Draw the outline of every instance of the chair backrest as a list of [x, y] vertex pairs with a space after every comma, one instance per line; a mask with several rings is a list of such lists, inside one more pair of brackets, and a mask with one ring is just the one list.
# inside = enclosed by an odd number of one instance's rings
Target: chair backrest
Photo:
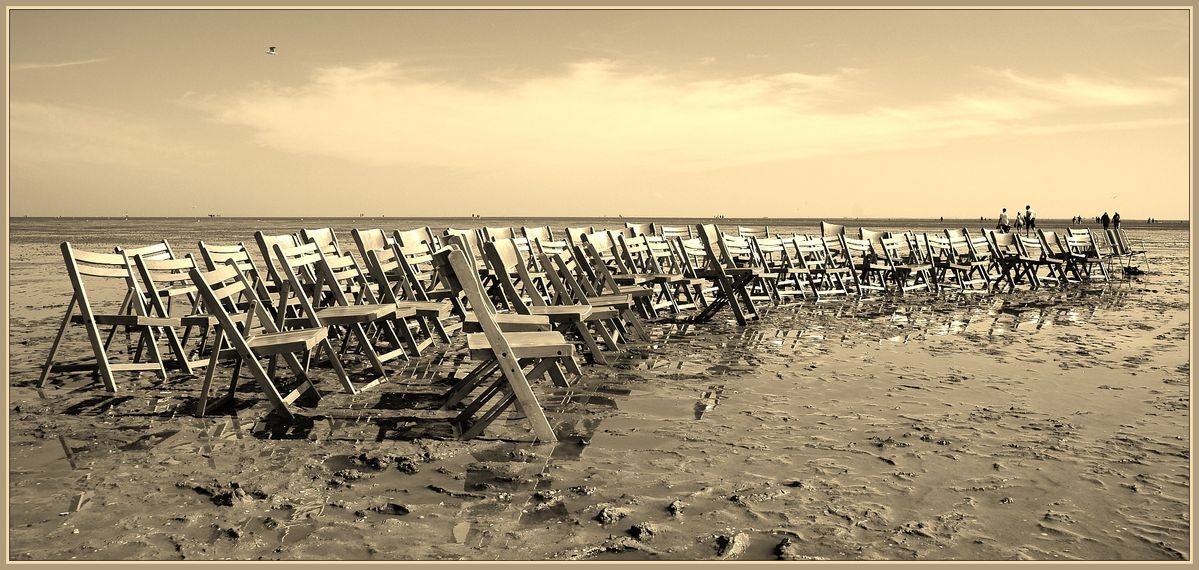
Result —
[[695, 237], [693, 232], [691, 226], [661, 226], [657, 228], [663, 237], [670, 238], [677, 238], [690, 239]]
[[913, 253], [908, 241], [904, 236], [878, 237], [878, 243], [881, 244], [882, 251], [889, 264], [894, 265], [912, 263]]
[[738, 226], [738, 235], [744, 237], [769, 237], [769, 226], [763, 226], [758, 228], [742, 226]]
[[159, 315], [165, 317], [169, 315], [176, 298], [185, 297], [188, 305], [188, 314], [195, 314], [200, 308], [201, 303], [197, 291], [191, 282], [190, 271], [198, 266], [190, 253], [182, 258], [168, 259], [148, 259], [140, 255], [133, 257], [135, 265], [148, 294], [150, 305], [155, 308]]
[[993, 254], [998, 258], [1008, 257], [1019, 254], [1015, 240], [1015, 234], [1012, 233], [998, 232], [991, 230], [987, 232]]
[[[525, 297], [535, 305], [547, 305], [537, 290], [527, 269], [527, 262], [511, 238], [484, 242], [485, 254], [500, 286], [501, 291], [508, 305], [520, 313], [527, 314], [529, 305]], [[524, 291], [524, 296], [517, 287], [518, 283]]]
[[365, 260], [369, 251], [387, 248], [393, 243], [394, 239], [386, 234], [382, 229], [376, 228], [369, 229], [352, 229], [351, 234], [360, 255]]
[[324, 228], [306, 229], [300, 229], [300, 237], [302, 243], [315, 242], [324, 253], [343, 253], [333, 229], [328, 227]]
[[201, 240], [197, 245], [204, 263], [204, 269], [208, 271], [215, 270], [232, 260], [239, 272], [247, 275], [250, 283], [254, 286], [258, 299], [269, 303], [269, 293], [264, 279], [244, 242], [227, 245], [207, 243]]
[[826, 268], [830, 267], [831, 254], [828, 248], [826, 237], [816, 237], [796, 236], [789, 239], [795, 251], [794, 260], [799, 266], [810, 270]]
[[531, 243], [536, 244], [537, 240], [554, 241], [554, 234], [549, 226], [541, 226], [537, 227], [522, 227], [521, 230], [522, 235]]
[[1066, 249], [1059, 234], [1055, 231], [1038, 229], [1037, 233], [1040, 238], [1042, 248], [1049, 256], [1058, 257], [1067, 253]]
[[728, 265], [733, 266], [757, 265], [757, 258], [750, 238], [742, 236], [729, 234], [721, 232], [720, 237], [721, 248], [719, 248], [722, 262]]
[[675, 250], [676, 256], [683, 268], [685, 276], [693, 278], [698, 276], [698, 271], [706, 268], [709, 262], [707, 250], [701, 238], [691, 238], [675, 237], [672, 241]]
[[1098, 252], [1097, 248], [1089, 233], [1068, 235], [1065, 238], [1066, 247], [1069, 252], [1073, 254], [1087, 256], [1097, 256]]
[[859, 238], [869, 241], [875, 249], [875, 254], [882, 258], [883, 246], [881, 240], [889, 235], [889, 232], [871, 230], [860, 226], [859, 231]]
[[621, 233], [617, 238], [616, 250], [624, 265], [628, 270], [634, 273], [657, 273], [656, 265], [651, 255], [650, 247], [645, 234], [639, 234], [635, 236], [627, 236]]
[[569, 227], [565, 229], [566, 237], [566, 241], [573, 246], [577, 246], [581, 244], [583, 240], [583, 236], [596, 231], [593, 226], [589, 226], [585, 227]]
[[956, 242], [947, 235], [942, 235], [930, 234], [926, 236], [926, 245], [930, 261], [938, 264], [955, 262], [960, 257], [964, 257], [969, 255], [969, 248], [968, 243], [964, 237], [959, 238]]
[[845, 234], [845, 225], [834, 224], [823, 221], [821, 221], [821, 237], [839, 237]]
[[290, 234], [267, 235], [258, 230], [255, 234], [255, 240], [258, 246], [268, 273], [269, 279], [275, 283], [281, 283], [285, 279], [280, 270], [280, 261], [275, 258], [273, 249], [276, 244], [289, 248], [297, 246], [301, 243], [297, 235]]
[[840, 240], [843, 253], [848, 263], [853, 267], [868, 265], [871, 259], [875, 254], [873, 246], [870, 240], [864, 239], [851, 238], [842, 233]]
[[481, 260], [485, 259], [482, 244], [483, 244], [479, 231], [472, 229], [463, 229], [447, 228], [443, 234], [448, 237], [455, 237], [459, 239], [465, 253], [477, 260]]
[[470, 310], [476, 314], [481, 327], [486, 331], [489, 322], [498, 333], [499, 329], [494, 319], [496, 312], [495, 306], [486, 294], [477, 271], [473, 271], [472, 263], [468, 255], [462, 248], [467, 238], [460, 234], [447, 234], [447, 241], [444, 247], [431, 254], [432, 264], [440, 281], [446, 289], [453, 292], [455, 297], [465, 296]]
[[124, 253], [131, 260], [135, 257], [140, 256], [148, 260], [176, 259], [176, 257], [168, 241], [164, 239], [159, 242], [145, 246], [133, 248], [125, 248], [119, 245], [113, 249], [115, 253]]
[[484, 241], [494, 241], [498, 239], [510, 239], [518, 236], [512, 227], [483, 227], [481, 230]]
[[733, 264], [732, 257], [726, 249], [722, 233], [716, 224], [699, 224], [696, 229], [700, 240], [704, 247], [706, 262], [706, 268], [717, 271], [719, 275], [725, 275], [725, 268]]
[[655, 235], [656, 233], [655, 223], [639, 223], [625, 222], [626, 230], [630, 230], [624, 235], [628, 235], [631, 237], [635, 237], [641, 235]]
[[[142, 315], [146, 315], [145, 297], [134, 275], [133, 265], [126, 253], [98, 253], [74, 249], [70, 242], [62, 242], [61, 249], [76, 300], [85, 319], [91, 320], [93, 315], [92, 298], [88, 295], [86, 283], [91, 278], [108, 280], [106, 284], [120, 280], [124, 284], [119, 290], [125, 295], [120, 304], [121, 311], [132, 309]], [[103, 290], [111, 287], [100, 286], [92, 289]]]
[[1033, 236], [1027, 237], [1023, 235], [1017, 235], [1016, 242], [1018, 249], [1021, 255], [1028, 258], [1040, 260], [1046, 257], [1045, 252], [1042, 246], [1039, 236]]
[[[216, 269], [203, 272], [198, 266], [188, 271], [191, 282], [198, 292], [206, 313], [214, 316], [232, 346], [244, 357], [249, 357], [253, 355], [246, 338], [252, 336], [255, 330], [261, 329], [271, 333], [278, 332], [246, 276], [238, 270], [235, 261], [230, 260]], [[260, 366], [256, 359], [246, 358], [246, 364], [253, 366]], [[239, 294], [246, 303], [238, 303], [235, 299]]]
[[684, 273], [681, 260], [677, 257], [675, 249], [672, 245], [672, 240], [662, 236], [652, 235], [645, 236], [648, 256], [654, 267], [654, 271], [658, 273], [666, 273], [678, 275]]
[[[429, 301], [427, 293], [422, 287], [418, 292], [419, 282], [413, 283], [413, 278], [410, 274], [411, 270], [401, 252], [402, 247], [393, 241], [389, 247], [367, 250], [364, 262], [366, 272], [370, 275], [370, 280], [377, 291], [377, 296], [381, 301], [394, 303], [404, 299], [422, 301]], [[430, 255], [425, 250], [424, 255]]]
[[[426, 226], [409, 230], [397, 230], [393, 232], [392, 237], [395, 241], [405, 246], [409, 246], [419, 244], [426, 244], [430, 252], [436, 250], [441, 244], [430, 227]], [[455, 232], [469, 232], [476, 235], [475, 230], [452, 230]]]
[[756, 253], [759, 263], [774, 267], [791, 267], [797, 264], [794, 238], [768, 237], [755, 237], [751, 239], [751, 243]]

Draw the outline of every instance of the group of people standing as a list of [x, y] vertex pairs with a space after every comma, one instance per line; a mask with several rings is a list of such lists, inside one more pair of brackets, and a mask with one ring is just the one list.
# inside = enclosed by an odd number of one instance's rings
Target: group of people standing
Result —
[[[1031, 209], [1030, 205], [1026, 205], [1025, 211], [1016, 213], [1014, 228], [1018, 231], [1023, 229], [1027, 237], [1035, 228], [1036, 212]], [[1013, 227], [1006, 208], [1002, 208], [997, 227], [1002, 233], [1009, 233]]]

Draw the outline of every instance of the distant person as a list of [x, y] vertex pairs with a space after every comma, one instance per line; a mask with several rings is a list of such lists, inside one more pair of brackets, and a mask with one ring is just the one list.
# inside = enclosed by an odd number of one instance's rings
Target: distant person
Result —
[[1025, 233], [1027, 237], [1035, 228], [1035, 211], [1031, 210], [1030, 205], [1026, 205], [1026, 209], [1024, 214], [1025, 228]]
[[1115, 229], [1119, 229], [1120, 225], [1120, 214], [1117, 212], [1115, 212], [1111, 220], [1112, 224]]
[[1014, 226], [1017, 233], [1023, 228], [1024, 224], [1023, 214], [1018, 211], [1015, 218], [1015, 222]]
[[1105, 231], [1110, 228], [1109, 227], [1111, 219], [1105, 211], [1099, 220], [1102, 226]]
[[1008, 233], [1010, 229], [1010, 221], [1007, 212], [1006, 208], [1003, 208], [1000, 216], [998, 221], [997, 228], [1003, 233]]

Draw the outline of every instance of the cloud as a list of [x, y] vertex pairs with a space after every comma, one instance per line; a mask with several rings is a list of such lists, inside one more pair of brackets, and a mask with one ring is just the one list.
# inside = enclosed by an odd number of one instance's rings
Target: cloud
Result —
[[1106, 82], [1071, 74], [1067, 74], [1056, 80], [1050, 80], [1025, 76], [1010, 70], [1002, 70], [999, 74], [1017, 86], [1025, 88], [1031, 93], [1065, 105], [1082, 107], [1125, 106], [1153, 105], [1173, 102], [1181, 94], [1179, 88], [1179, 78], [1161, 78], [1162, 86], [1148, 85], [1131, 85], [1113, 82]]
[[73, 168], [85, 165], [117, 165], [143, 171], [169, 170], [172, 162], [184, 159], [196, 150], [138, 116], [102, 110], [18, 101], [11, 101], [10, 106], [10, 121], [11, 159], [14, 170], [37, 165], [59, 168]]
[[15, 64], [11, 65], [10, 71], [19, 71], [41, 69], [49, 69], [85, 65], [107, 61], [111, 58], [96, 58], [94, 59], [55, 63], [37, 63]]
[[1135, 128], [1136, 120], [1117, 114], [1095, 123], [1056, 125], [1055, 114], [1079, 106], [1096, 109], [1153, 108], [1176, 100], [1182, 88], [1160, 80], [1149, 86], [1132, 86], [1069, 74], [1057, 79], [1034, 78], [1009, 71], [991, 73], [992, 85], [918, 104], [853, 106], [838, 103], [845, 95], [861, 95], [868, 72], [848, 68], [825, 74], [785, 73], [695, 80], [668, 73], [631, 72], [610, 61], [589, 61], [572, 64], [559, 74], [478, 84], [454, 83], [433, 79], [389, 63], [319, 69], [304, 85], [288, 87], [264, 83], [209, 108], [223, 123], [245, 127], [259, 144], [285, 152], [324, 156], [373, 166], [412, 164], [462, 169], [479, 173], [547, 169], [579, 173], [619, 170], [668, 172], [705, 170], [766, 162], [940, 145], [964, 138], [1007, 133], [1017, 135], [1108, 128]]

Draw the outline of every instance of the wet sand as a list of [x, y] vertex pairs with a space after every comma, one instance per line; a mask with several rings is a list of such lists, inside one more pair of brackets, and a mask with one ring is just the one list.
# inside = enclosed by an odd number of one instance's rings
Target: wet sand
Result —
[[[1153, 272], [1132, 281], [984, 297], [927, 297], [789, 305], [742, 329], [728, 319], [701, 326], [656, 323], [652, 343], [635, 348], [611, 366], [586, 365], [584, 380], [568, 390], [534, 386], [561, 441], [554, 445], [533, 445], [520, 419], [503, 418], [478, 441], [459, 442], [434, 410], [451, 374], [464, 374], [462, 341], [418, 361], [396, 365], [390, 382], [354, 398], [341, 393], [327, 369], [317, 375], [326, 397], [292, 426], [274, 421], [252, 383], [244, 382], [238, 409], [199, 420], [189, 415], [200, 379], [172, 375], [166, 382], [119, 374], [121, 393], [107, 394], [84, 373], [56, 374], [45, 391], [32, 388], [69, 294], [55, 239], [20, 236], [13, 228], [10, 364], [10, 557], [17, 560], [108, 559], [466, 559], [1007, 560], [1189, 560], [1189, 335], [1186, 231], [1147, 231], [1137, 234], [1153, 252]], [[69, 354], [88, 354], [84, 334], [75, 329], [63, 344]]]

